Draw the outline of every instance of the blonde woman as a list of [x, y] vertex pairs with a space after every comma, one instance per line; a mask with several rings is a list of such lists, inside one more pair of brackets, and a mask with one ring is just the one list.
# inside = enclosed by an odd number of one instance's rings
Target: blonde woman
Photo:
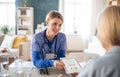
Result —
[[[120, 6], [108, 6], [99, 14], [97, 22], [97, 32], [98, 32], [97, 34], [98, 38], [100, 41], [102, 45], [106, 50], [106, 54], [105, 55], [95, 59], [90, 60], [83, 71], [78, 74], [77, 77], [120, 77]], [[61, 77], [64, 75], [60, 75], [57, 77]]]
[[107, 7], [99, 14], [97, 22], [97, 29], [98, 33], [97, 34], [98, 38], [100, 41], [102, 45], [105, 49], [106, 50], [106, 54], [103, 56], [94, 60], [89, 63], [88, 68], [84, 69], [84, 71], [79, 74], [78, 77], [120, 77], [120, 60], [119, 62], [120, 56], [120, 6], [109, 6]]
[[57, 69], [63, 69], [64, 65], [63, 63], [58, 60], [62, 57], [65, 57], [66, 51], [66, 38], [65, 34], [60, 32], [64, 19], [63, 21], [63, 16], [57, 11], [53, 10], [49, 12], [46, 17], [46, 28], [42, 31], [38, 33], [33, 36], [32, 45], [32, 60], [34, 64], [37, 68], [42, 68], [55, 67]]

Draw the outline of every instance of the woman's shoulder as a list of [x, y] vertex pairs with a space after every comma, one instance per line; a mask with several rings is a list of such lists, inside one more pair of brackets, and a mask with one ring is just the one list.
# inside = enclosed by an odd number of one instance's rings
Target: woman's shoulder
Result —
[[60, 37], [65, 37], [66, 39], [66, 35], [64, 33], [60, 32], [59, 32], [57, 36]]
[[39, 37], [44, 36], [44, 31], [45, 30], [41, 31], [33, 35], [35, 37]]
[[66, 35], [64, 33], [60, 32], [57, 34], [57, 39], [60, 40], [66, 40]]
[[107, 54], [104, 55], [99, 57], [95, 57], [97, 58], [91, 59], [91, 61], [87, 64], [90, 65], [91, 63], [91, 66], [92, 64], [95, 69], [97, 68], [98, 69], [102, 69], [103, 67], [104, 65], [104, 67], [113, 66], [115, 62], [118, 63], [120, 63], [120, 62], [114, 60], [114, 59], [111, 55]]

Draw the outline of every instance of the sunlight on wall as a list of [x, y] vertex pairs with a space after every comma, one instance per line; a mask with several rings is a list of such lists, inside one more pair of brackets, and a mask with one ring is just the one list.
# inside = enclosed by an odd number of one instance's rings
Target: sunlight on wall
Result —
[[[0, 26], [6, 25], [10, 26], [8, 27], [11, 28], [11, 30], [15, 31], [15, 0], [0, 0], [0, 22], [1, 20]], [[3, 8], [4, 8], [4, 9], [3, 10]]]

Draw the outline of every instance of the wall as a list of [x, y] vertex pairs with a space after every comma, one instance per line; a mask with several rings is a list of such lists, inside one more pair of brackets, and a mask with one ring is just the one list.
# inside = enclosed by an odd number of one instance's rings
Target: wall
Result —
[[67, 41], [67, 51], [82, 51], [87, 48], [87, 43], [86, 38], [82, 37], [79, 35], [66, 35]]
[[95, 33], [96, 29], [96, 24], [97, 16], [102, 9], [106, 6], [107, 6], [107, 4], [108, 0], [92, 0], [92, 7], [91, 5], [92, 9], [92, 11], [91, 15], [92, 13], [91, 18], [91, 31], [90, 32], [92, 33], [90, 33], [92, 37]]
[[[29, 0], [29, 5], [33, 7], [34, 7], [34, 29], [36, 29], [38, 23], [39, 25], [40, 23], [45, 21], [45, 17], [47, 13], [51, 10], [58, 10], [59, 0]], [[95, 34], [96, 24], [95, 26], [97, 16], [100, 11], [106, 6], [108, 0], [91, 0], [93, 1], [92, 8], [92, 12], [91, 27], [91, 35], [94, 35]], [[72, 40], [68, 43], [69, 45], [68, 46], [68, 50], [72, 50], [73, 52], [73, 50], [78, 51], [82, 50], [87, 47], [86, 41], [81, 40], [83, 38], [78, 37], [80, 38], [79, 42], [80, 40], [80, 43], [77, 42]], [[16, 6], [20, 6], [20, 4], [25, 0], [16, 0]], [[77, 49], [75, 48], [77, 47], [74, 45], [73, 44], [72, 41], [75, 43], [76, 45], [78, 43], [78, 45], [76, 46], [79, 46], [79, 47], [76, 48], [79, 48], [81, 49]], [[79, 36], [74, 36], [77, 37]]]
[[[34, 32], [37, 26], [37, 24], [40, 24], [41, 22], [45, 22], [45, 18], [47, 13], [51, 10], [58, 10], [58, 7], [59, 3], [58, 5], [59, 0], [27, 0], [29, 4], [29, 6], [34, 8]], [[24, 0], [16, 0], [16, 6], [19, 7], [17, 6], [22, 6], [23, 1], [26, 1]]]

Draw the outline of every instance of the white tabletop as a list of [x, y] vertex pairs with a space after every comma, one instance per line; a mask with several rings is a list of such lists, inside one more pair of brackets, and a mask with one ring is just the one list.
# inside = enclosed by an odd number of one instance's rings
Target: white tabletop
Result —
[[[28, 77], [56, 77], [60, 74], [62, 74], [66, 75], [64, 70], [57, 70], [53, 68], [49, 68], [48, 71], [49, 69], [49, 75], [41, 75], [39, 71], [40, 70], [36, 68], [31, 61], [23, 61], [23, 65], [24, 77], [27, 77], [27, 73], [28, 74], [30, 75]], [[14, 61], [11, 65], [10, 63], [9, 69], [11, 74], [15, 74], [15, 63]], [[11, 75], [11, 77], [12, 77], [12, 76]]]

